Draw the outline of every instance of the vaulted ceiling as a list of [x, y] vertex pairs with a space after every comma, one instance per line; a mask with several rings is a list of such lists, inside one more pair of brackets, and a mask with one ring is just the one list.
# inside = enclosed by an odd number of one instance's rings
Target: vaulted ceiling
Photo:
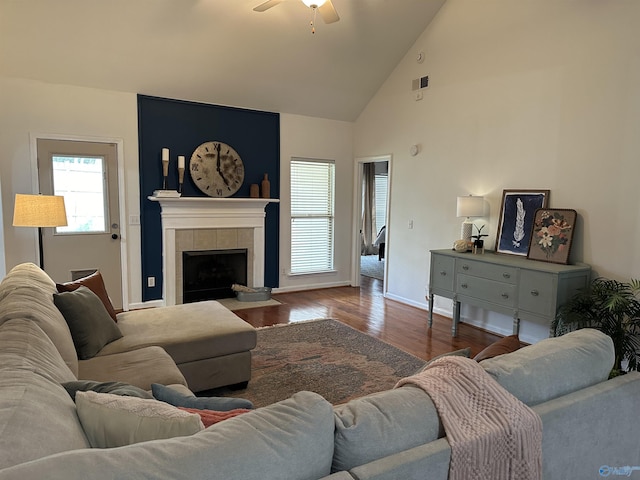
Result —
[[0, 0], [0, 75], [66, 84], [279, 112], [284, 112], [349, 121], [355, 120], [371, 98], [436, 14], [445, 0], [332, 0], [341, 21], [325, 25], [318, 16], [314, 35], [309, 24], [314, 13], [299, 0], [287, 0], [260, 14], [252, 9], [264, 0]]

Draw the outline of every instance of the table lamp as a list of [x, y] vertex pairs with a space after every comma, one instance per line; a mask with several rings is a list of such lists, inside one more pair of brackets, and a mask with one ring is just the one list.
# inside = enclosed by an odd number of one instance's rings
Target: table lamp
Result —
[[467, 242], [471, 242], [473, 224], [470, 219], [472, 217], [479, 217], [484, 215], [484, 197], [468, 195], [470, 196], [461, 196], [457, 197], [457, 217], [465, 217], [461, 227], [461, 238]]
[[43, 253], [42, 232], [42, 227], [50, 227], [67, 226], [67, 220], [64, 200], [64, 196], [44, 195], [16, 194], [15, 199], [13, 222], [13, 226], [22, 227], [38, 227], [39, 256], [40, 268], [44, 269]]

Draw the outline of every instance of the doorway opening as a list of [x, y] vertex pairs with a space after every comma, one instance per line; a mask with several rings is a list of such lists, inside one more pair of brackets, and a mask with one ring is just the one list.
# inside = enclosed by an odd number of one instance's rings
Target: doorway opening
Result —
[[354, 275], [352, 281], [353, 286], [359, 286], [361, 276], [369, 277], [383, 283], [383, 291], [386, 278], [389, 234], [388, 227], [390, 191], [390, 156], [359, 158], [356, 165], [355, 211], [356, 215], [355, 221], [356, 241], [354, 248]]

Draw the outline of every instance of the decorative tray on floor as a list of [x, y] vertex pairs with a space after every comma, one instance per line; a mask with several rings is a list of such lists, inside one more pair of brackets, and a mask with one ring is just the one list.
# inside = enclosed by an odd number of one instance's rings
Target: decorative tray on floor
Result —
[[261, 301], [265, 301], [271, 299], [271, 295], [272, 287], [260, 287], [258, 288], [254, 288], [255, 291], [250, 292], [238, 291], [235, 292], [237, 300], [243, 302]]

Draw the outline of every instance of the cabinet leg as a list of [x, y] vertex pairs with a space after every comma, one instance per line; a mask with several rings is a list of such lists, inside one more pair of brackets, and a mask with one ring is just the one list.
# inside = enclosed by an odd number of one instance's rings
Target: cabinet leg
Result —
[[513, 335], [518, 335], [519, 333], [520, 320], [519, 317], [515, 316], [514, 315], [513, 326]]
[[453, 303], [453, 307], [452, 330], [452, 337], [457, 337], [458, 330], [458, 326], [460, 319], [460, 302], [454, 300]]
[[434, 294], [430, 293], [428, 297], [429, 308], [428, 321], [428, 328], [431, 328], [433, 323], [433, 314], [434, 298]]

